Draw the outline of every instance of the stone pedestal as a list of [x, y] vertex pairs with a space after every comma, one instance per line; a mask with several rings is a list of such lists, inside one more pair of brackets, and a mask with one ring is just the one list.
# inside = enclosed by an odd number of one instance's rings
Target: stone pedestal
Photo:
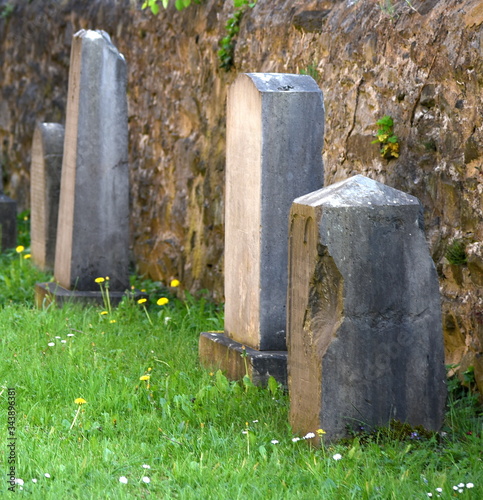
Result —
[[[239, 76], [229, 90], [227, 110], [227, 150], [225, 218], [225, 340], [212, 349], [218, 353], [216, 357], [205, 356], [213, 350], [203, 344], [214, 341], [208, 336], [200, 337], [200, 353], [202, 361], [209, 365], [215, 363], [228, 370], [226, 360], [233, 355], [228, 352], [222, 354], [220, 344], [229, 352], [231, 345], [241, 345], [271, 357], [273, 352], [286, 351], [287, 230], [288, 215], [293, 199], [323, 185], [323, 169], [322, 160], [324, 109], [322, 92], [310, 76], [282, 74], [244, 74]], [[233, 378], [238, 378], [246, 373], [229, 372]], [[261, 357], [248, 355], [251, 364]], [[276, 373], [284, 373], [285, 368], [279, 367]], [[285, 357], [276, 355], [283, 365]]]
[[30, 188], [31, 198], [31, 250], [32, 260], [36, 266], [43, 270], [54, 270], [56, 240], [59, 205], [60, 185], [64, 138], [64, 126], [57, 123], [39, 123], [34, 133], [32, 152]]
[[[104, 297], [100, 290], [94, 291], [84, 291], [68, 290], [56, 283], [49, 282], [47, 283], [36, 283], [35, 288], [35, 303], [38, 308], [43, 308], [48, 306], [53, 302], [60, 307], [69, 302], [79, 303], [85, 305], [104, 305]], [[111, 306], [117, 306], [125, 296], [131, 297], [136, 301], [142, 298], [146, 298], [147, 295], [136, 290], [130, 291], [109, 291], [109, 298]]]
[[290, 399], [290, 421], [294, 431], [303, 434], [322, 428], [326, 431], [325, 437], [328, 441], [344, 437], [348, 427], [386, 425], [393, 419], [437, 431], [442, 424], [446, 397], [445, 372], [440, 298], [437, 275], [425, 238], [420, 204], [416, 198], [359, 175], [299, 198], [293, 202], [290, 217], [288, 323], [288, 367]]
[[[261, 351], [247, 347], [229, 338], [221, 332], [205, 332], [201, 334], [200, 343], [200, 358], [208, 365], [214, 368], [219, 368], [223, 369], [227, 377], [233, 380], [241, 379], [247, 373], [252, 382], [257, 385], [266, 385], [268, 381], [269, 376], [273, 376], [277, 381], [286, 385], [287, 377], [287, 351]], [[245, 364], [245, 355], [247, 363]]]

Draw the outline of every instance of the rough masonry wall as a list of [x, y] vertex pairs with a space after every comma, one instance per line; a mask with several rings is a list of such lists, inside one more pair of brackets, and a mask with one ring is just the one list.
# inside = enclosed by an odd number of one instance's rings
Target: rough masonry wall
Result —
[[[140, 10], [141, 1], [115, 0], [34, 0], [30, 3], [10, 0], [16, 7], [11, 16], [0, 20], [0, 156], [6, 192], [17, 200], [21, 208], [28, 207], [30, 151], [35, 120], [64, 122], [71, 37], [80, 28], [102, 28], [111, 34], [114, 44], [125, 54], [128, 65], [132, 229], [131, 234], [133, 257], [139, 271], [161, 281], [176, 277], [192, 290], [207, 288], [218, 301], [223, 297], [223, 231], [225, 104], [227, 87], [239, 72], [306, 72], [316, 77], [325, 97], [326, 121], [324, 156], [326, 186], [358, 172], [416, 196], [423, 202], [429, 245], [438, 270], [443, 298], [443, 317], [448, 364], [462, 361], [463, 370], [473, 365], [483, 390], [483, 93], [483, 7], [479, 0], [414, 0], [411, 7], [403, 0], [393, 0], [394, 12], [382, 11], [377, 0], [342, 1], [332, 0], [261, 0], [243, 16], [235, 54], [235, 69], [228, 73], [220, 69], [216, 54], [232, 2], [207, 0], [180, 13], [172, 9], [155, 17]], [[377, 119], [391, 114], [400, 143], [400, 158], [388, 160], [380, 158], [377, 145], [371, 144]], [[444, 256], [453, 239], [462, 239], [466, 245], [468, 264], [452, 266]]]

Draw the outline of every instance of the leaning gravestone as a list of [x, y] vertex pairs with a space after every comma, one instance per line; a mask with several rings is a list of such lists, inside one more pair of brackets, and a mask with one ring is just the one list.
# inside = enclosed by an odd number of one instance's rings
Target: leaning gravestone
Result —
[[[129, 192], [127, 111], [126, 88], [126, 64], [124, 58], [112, 43], [107, 33], [102, 31], [82, 30], [74, 35], [72, 44], [66, 122], [54, 274], [57, 284], [47, 285], [47, 292], [65, 296], [66, 291], [91, 294], [99, 292], [95, 278], [109, 276], [110, 292], [121, 294], [129, 286], [128, 263]], [[38, 295], [37, 304], [42, 299]]]
[[64, 126], [57, 123], [39, 123], [34, 133], [32, 149], [31, 174], [31, 247], [32, 261], [42, 270], [54, 270], [55, 253], [61, 174], [64, 138]]
[[439, 288], [437, 274], [426, 243], [418, 199], [357, 174], [357, 176], [298, 198], [293, 203], [290, 215], [288, 326], [290, 421], [294, 431], [304, 433], [322, 428], [328, 441], [346, 436], [347, 427], [386, 425], [393, 419], [434, 430], [442, 425], [446, 395], [444, 355]]
[[225, 333], [202, 333], [200, 340], [200, 358], [207, 364], [217, 364], [226, 371], [231, 378], [241, 378], [245, 373], [245, 364], [240, 354], [246, 352], [253, 381], [264, 383], [270, 374], [282, 382], [286, 382], [286, 308], [287, 272], [287, 220], [291, 204], [294, 198], [323, 185], [322, 149], [323, 145], [324, 110], [322, 91], [311, 77], [303, 75], [253, 73], [240, 75], [229, 90], [227, 108], [226, 196], [225, 209]]

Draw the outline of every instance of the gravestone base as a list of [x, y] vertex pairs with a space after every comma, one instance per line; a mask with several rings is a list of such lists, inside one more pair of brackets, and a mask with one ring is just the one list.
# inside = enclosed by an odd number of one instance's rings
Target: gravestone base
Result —
[[[211, 367], [223, 370], [230, 380], [241, 380], [248, 373], [251, 380], [255, 385], [266, 386], [270, 376], [274, 377], [277, 382], [287, 386], [287, 351], [259, 351], [237, 342], [220, 332], [204, 332], [200, 334], [199, 347], [200, 362], [206, 367]], [[242, 355], [245, 351], [246, 358]]]
[[16, 247], [17, 241], [17, 202], [0, 192], [0, 249], [3, 250]]
[[[104, 305], [104, 299], [101, 291], [85, 291], [69, 290], [54, 282], [48, 282], [44, 283], [35, 283], [35, 303], [38, 308], [44, 307], [54, 303], [60, 307], [69, 302], [78, 303], [84, 305]], [[137, 290], [131, 291], [109, 291], [110, 302], [112, 306], [117, 306], [125, 296], [130, 297], [136, 301], [142, 298], [147, 298], [146, 294]]]

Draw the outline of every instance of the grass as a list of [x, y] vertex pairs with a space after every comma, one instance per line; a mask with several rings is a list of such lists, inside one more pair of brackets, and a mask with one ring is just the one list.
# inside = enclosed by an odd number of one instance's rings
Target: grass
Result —
[[[436, 497], [442, 488], [441, 498], [483, 498], [483, 418], [474, 396], [453, 380], [444, 433], [426, 433], [399, 425], [369, 433], [361, 432], [340, 444], [314, 449], [305, 438], [295, 442], [288, 421], [289, 398], [275, 383], [268, 389], [255, 388], [248, 382], [229, 382], [222, 373], [205, 370], [198, 363], [198, 338], [201, 331], [223, 329], [222, 309], [204, 299], [187, 296], [185, 301], [177, 300], [156, 283], [144, 283], [150, 299], [144, 304], [126, 301], [106, 315], [100, 307], [80, 308], [74, 305], [40, 310], [33, 307], [33, 283], [47, 277], [34, 269], [29, 260], [23, 258], [28, 249], [21, 253], [9, 252], [0, 258], [0, 412], [7, 423], [9, 392], [15, 396], [15, 475], [25, 483], [15, 485], [16, 492], [34, 499], [174, 498], [187, 499], [406, 499]], [[0, 438], [3, 477], [2, 492], [8, 490], [9, 433], [4, 424]], [[155, 304], [162, 295], [170, 299], [163, 307]], [[83, 397], [85, 405], [74, 402]]]

